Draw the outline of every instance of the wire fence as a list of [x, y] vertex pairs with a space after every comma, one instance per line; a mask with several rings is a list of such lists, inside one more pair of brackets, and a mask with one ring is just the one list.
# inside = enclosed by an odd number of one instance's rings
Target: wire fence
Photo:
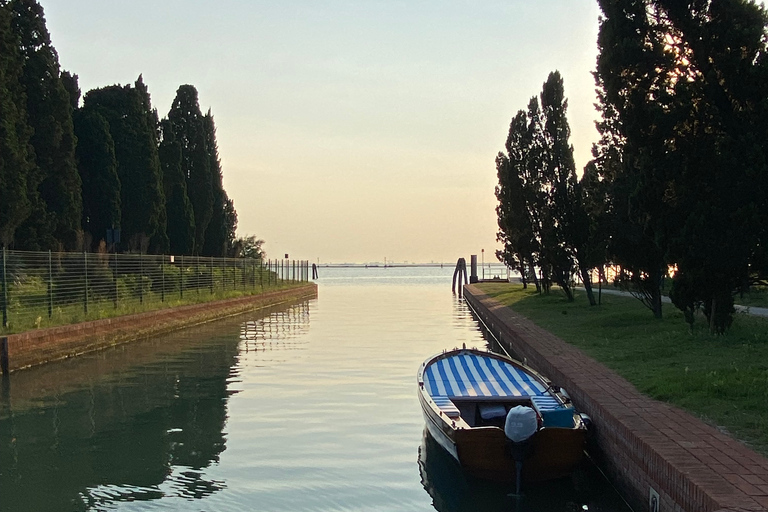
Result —
[[0, 267], [0, 309], [2, 313], [0, 332], [8, 334], [44, 327], [67, 324], [163, 308], [271, 291], [309, 280], [310, 265], [308, 261], [288, 260], [269, 260], [157, 255], [12, 251], [3, 249]]

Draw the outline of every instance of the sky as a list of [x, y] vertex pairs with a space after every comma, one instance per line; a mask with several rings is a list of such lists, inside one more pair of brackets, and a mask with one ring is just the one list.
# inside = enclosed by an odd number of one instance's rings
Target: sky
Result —
[[198, 89], [201, 109], [214, 114], [225, 189], [238, 211], [238, 237], [254, 235], [263, 240], [268, 258], [304, 259], [319, 263], [418, 262], [454, 263], [475, 253], [486, 261], [496, 260], [495, 155], [504, 148], [511, 118], [539, 93], [550, 71], [559, 70], [564, 80], [577, 171], [588, 162], [592, 143], [597, 140], [594, 77], [599, 9], [595, 0], [369, 0], [274, 0], [39, 0], [45, 11], [47, 25], [62, 68], [78, 75], [82, 92], [109, 85], [133, 83], [141, 73], [160, 117], [166, 116], [180, 84], [192, 84]]

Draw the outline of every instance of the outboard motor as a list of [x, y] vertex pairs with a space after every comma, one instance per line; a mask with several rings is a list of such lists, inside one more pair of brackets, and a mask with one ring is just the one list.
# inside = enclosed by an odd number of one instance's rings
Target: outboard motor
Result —
[[531, 439], [538, 429], [538, 422], [536, 413], [531, 407], [523, 406], [517, 406], [510, 409], [506, 417], [504, 432], [507, 438], [507, 450], [515, 462], [516, 474], [516, 494], [520, 495], [522, 466], [524, 461], [531, 453], [532, 446]]

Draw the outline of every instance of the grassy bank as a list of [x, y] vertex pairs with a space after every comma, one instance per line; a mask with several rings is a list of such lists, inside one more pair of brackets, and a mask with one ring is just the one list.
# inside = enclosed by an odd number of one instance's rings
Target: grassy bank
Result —
[[502, 283], [483, 283], [483, 291], [570, 343], [617, 372], [647, 395], [683, 408], [741, 440], [768, 456], [768, 320], [739, 314], [725, 336], [710, 336], [704, 318], [698, 318], [692, 333], [679, 311], [669, 304], [664, 304], [664, 319], [658, 320], [638, 301], [631, 297], [602, 295], [602, 305], [590, 307], [582, 291], [578, 291], [575, 302], [568, 303], [560, 292], [554, 291], [548, 296], [536, 294], [535, 290], [524, 290], [521, 285]]
[[177, 292], [163, 294], [150, 291], [145, 291], [141, 298], [130, 296], [117, 302], [110, 300], [89, 300], [86, 307], [80, 302], [57, 305], [51, 308], [49, 317], [45, 304], [34, 303], [15, 309], [23, 314], [14, 314], [6, 329], [0, 325], [0, 334], [5, 335], [23, 332], [35, 329], [74, 324], [87, 321], [104, 319], [182, 306], [235, 298], [292, 288], [306, 284], [305, 282], [280, 280], [265, 286], [257, 285], [240, 289], [217, 289], [212, 293], [209, 288], [188, 289], [182, 295]]

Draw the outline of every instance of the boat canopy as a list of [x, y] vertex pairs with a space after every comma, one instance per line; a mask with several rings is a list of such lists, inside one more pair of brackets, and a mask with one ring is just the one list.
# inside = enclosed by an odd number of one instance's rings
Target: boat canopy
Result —
[[442, 396], [453, 397], [526, 397], [546, 394], [546, 386], [518, 367], [495, 358], [467, 351], [439, 358], [424, 369], [424, 384], [429, 395], [433, 397]]

